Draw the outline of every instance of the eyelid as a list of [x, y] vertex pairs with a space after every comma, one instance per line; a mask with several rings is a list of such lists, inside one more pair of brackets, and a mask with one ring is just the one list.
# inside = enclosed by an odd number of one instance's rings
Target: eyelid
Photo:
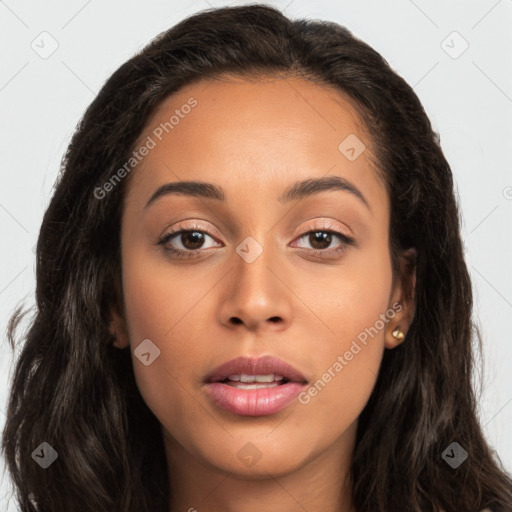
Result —
[[187, 221], [186, 219], [179, 222], [178, 225], [171, 228], [166, 228], [163, 232], [159, 237], [160, 239], [168, 235], [175, 234], [182, 231], [201, 231], [214, 238], [214, 235], [210, 233], [215, 231], [215, 237], [220, 238], [220, 236], [215, 228], [213, 230], [209, 227], [202, 225], [196, 220], [191, 220], [190, 224], [184, 225]]
[[[343, 229], [339, 226], [326, 219], [321, 219], [319, 225], [312, 226], [308, 225], [303, 227], [299, 229], [299, 235], [303, 235], [303, 234], [311, 232], [324, 230], [329, 231], [333, 231], [339, 233], [348, 238], [354, 238], [349, 228], [350, 233], [345, 233]], [[314, 218], [309, 220], [315, 220]]]
[[[191, 225], [182, 225], [182, 223], [186, 223], [188, 221], [185, 219], [172, 228], [168, 228], [158, 237], [160, 239], [168, 235], [174, 234], [183, 231], [202, 231], [213, 238], [216, 237], [221, 238], [216, 228], [213, 229], [214, 233], [212, 234], [209, 228], [200, 224], [197, 220], [191, 220]], [[331, 230], [337, 232], [341, 230], [342, 234], [348, 238], [353, 238], [352, 234], [344, 233], [340, 227], [332, 223], [330, 220], [322, 219], [319, 225], [318, 224], [314, 226], [307, 225], [300, 228], [298, 234], [299, 236], [316, 230]], [[308, 219], [312, 221], [317, 219]]]

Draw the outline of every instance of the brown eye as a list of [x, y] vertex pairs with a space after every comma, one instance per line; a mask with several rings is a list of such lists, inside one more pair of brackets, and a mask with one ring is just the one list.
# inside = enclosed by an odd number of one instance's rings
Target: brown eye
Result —
[[314, 249], [318, 249], [320, 250], [329, 248], [329, 247], [332, 242], [332, 236], [331, 232], [323, 231], [310, 232], [308, 240], [311, 245]]
[[180, 225], [179, 227], [163, 236], [157, 243], [174, 256], [179, 257], [191, 257], [199, 255], [199, 253], [214, 246], [205, 246], [206, 237], [214, 240], [213, 237], [203, 230], [195, 229], [181, 229]]
[[184, 247], [188, 250], [193, 250], [200, 249], [204, 243], [204, 236], [203, 232], [197, 231], [184, 231], [178, 234], [178, 238]]
[[[327, 253], [330, 252], [336, 252], [344, 250], [348, 246], [355, 244], [355, 240], [342, 233], [331, 230], [312, 230], [300, 236], [298, 240], [306, 239], [307, 243], [309, 244], [312, 251], [319, 251]], [[338, 247], [331, 248], [330, 246], [334, 243], [337, 237], [342, 243], [338, 243]], [[308, 247], [298, 246], [304, 249], [308, 249]]]

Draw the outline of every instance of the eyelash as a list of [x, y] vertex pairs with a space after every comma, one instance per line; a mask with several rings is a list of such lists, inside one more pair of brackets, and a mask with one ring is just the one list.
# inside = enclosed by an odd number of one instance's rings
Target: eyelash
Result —
[[[167, 245], [171, 239], [181, 234], [189, 232], [199, 232], [215, 238], [198, 225], [192, 225], [185, 228], [180, 224], [178, 227], [167, 233], [157, 242], [156, 246], [162, 246], [165, 251], [169, 253], [174, 257], [181, 258], [187, 258], [196, 257], [200, 252], [204, 252], [208, 250], [202, 249], [188, 250], [174, 249]], [[333, 234], [339, 237], [341, 241], [340, 247], [333, 249], [308, 249], [298, 248], [308, 252], [337, 254], [343, 252], [349, 246], [355, 245], [355, 240], [340, 231], [332, 229], [330, 223], [326, 223], [323, 227], [313, 229], [305, 230], [299, 235], [298, 240], [312, 233], [316, 233], [320, 232]]]

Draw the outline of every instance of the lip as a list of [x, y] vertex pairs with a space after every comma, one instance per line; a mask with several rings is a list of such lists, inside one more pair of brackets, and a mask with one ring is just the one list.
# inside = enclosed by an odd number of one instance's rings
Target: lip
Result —
[[[229, 361], [214, 369], [205, 379], [204, 383], [208, 394], [215, 404], [232, 413], [245, 416], [263, 416], [277, 413], [290, 404], [307, 385], [307, 381], [303, 374], [283, 360], [268, 355], [259, 357], [242, 356]], [[280, 375], [284, 378], [285, 383], [272, 387], [256, 389], [240, 389], [222, 382], [229, 375], [242, 373], [249, 375], [266, 375], [271, 374]]]
[[269, 355], [257, 357], [243, 356], [231, 360], [215, 368], [205, 379], [206, 383], [218, 382], [223, 380], [230, 375], [244, 373], [250, 375], [260, 375], [275, 374], [283, 376], [286, 380], [298, 383], [306, 383], [307, 381], [303, 374], [286, 362], [278, 358]]

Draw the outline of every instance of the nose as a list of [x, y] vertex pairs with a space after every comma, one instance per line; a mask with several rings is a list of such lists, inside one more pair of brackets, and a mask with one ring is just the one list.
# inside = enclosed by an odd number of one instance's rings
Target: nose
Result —
[[274, 332], [286, 329], [292, 320], [293, 309], [292, 298], [294, 296], [289, 283], [291, 279], [283, 265], [279, 265], [277, 255], [269, 248], [264, 248], [260, 255], [253, 261], [241, 257], [238, 253], [234, 255], [234, 266], [227, 276], [223, 285], [222, 296], [219, 308], [219, 319], [222, 324], [232, 329], [241, 325], [251, 331], [259, 331], [270, 330]]

